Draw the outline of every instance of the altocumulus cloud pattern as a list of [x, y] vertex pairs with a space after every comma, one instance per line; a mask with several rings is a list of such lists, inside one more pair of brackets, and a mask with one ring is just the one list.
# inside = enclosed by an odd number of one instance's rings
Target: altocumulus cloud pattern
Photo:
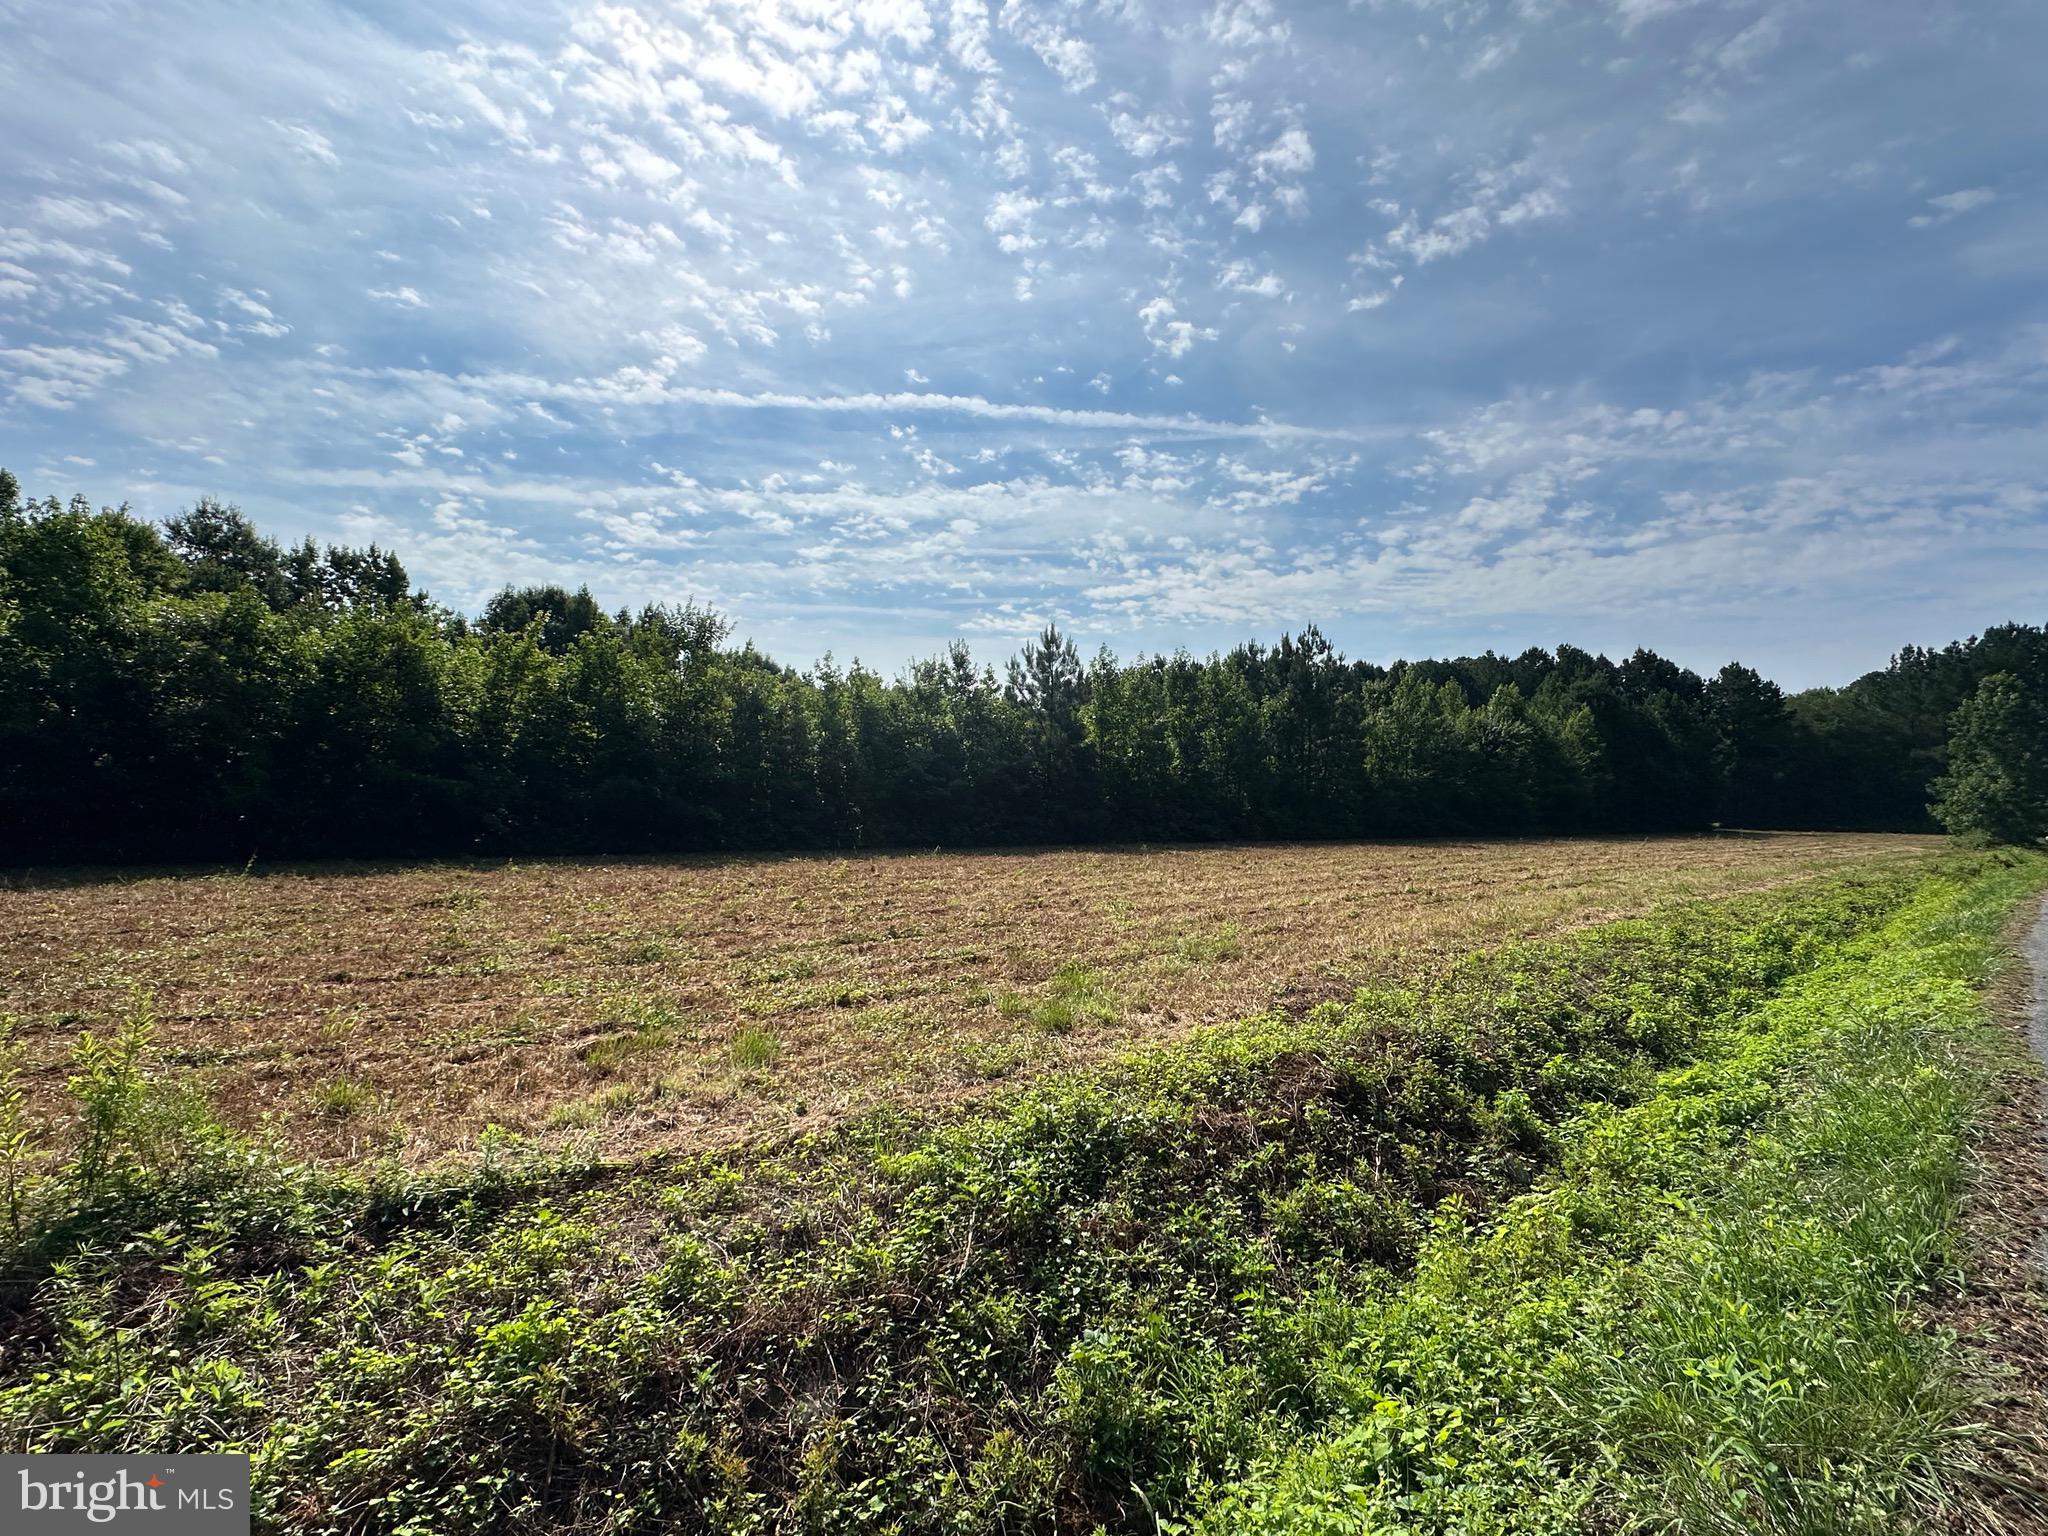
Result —
[[697, 595], [791, 660], [834, 649], [886, 667], [962, 634], [995, 652], [1049, 618], [1122, 650], [1221, 643], [1311, 621], [1364, 657], [1569, 641], [1715, 664], [1736, 652], [1794, 685], [1848, 676], [1909, 635], [1931, 641], [2029, 611], [2048, 544], [2042, 92], [2048, 11], [2034, 1], [1931, 6], [1920, 0], [1219, 0], [682, 0], [658, 5], [0, 3], [0, 456], [36, 493], [80, 489], [165, 514], [204, 490], [235, 497], [271, 532], [393, 544], [443, 601], [469, 608], [505, 582], [587, 582], [611, 603]]

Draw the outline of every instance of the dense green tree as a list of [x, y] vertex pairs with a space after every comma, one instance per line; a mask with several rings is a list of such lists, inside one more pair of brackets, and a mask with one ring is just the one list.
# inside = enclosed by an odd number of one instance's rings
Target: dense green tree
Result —
[[2048, 632], [2012, 624], [1937, 650], [1912, 648], [1850, 686], [1787, 697], [1751, 669], [1732, 664], [1709, 680], [1647, 650], [1617, 662], [1570, 646], [1378, 666], [1342, 658], [1315, 627], [1213, 656], [1082, 657], [1073, 640], [1048, 626], [999, 673], [958, 645], [889, 679], [827, 660], [802, 674], [731, 638], [724, 618], [692, 603], [607, 612], [587, 589], [507, 588], [473, 622], [434, 606], [388, 550], [275, 544], [235, 507], [207, 498], [160, 527], [122, 509], [27, 499], [0, 471], [0, 860], [115, 859], [532, 850], [743, 848], [1696, 829], [1712, 823], [1926, 828], [1928, 785], [1948, 765], [1938, 804], [1961, 825], [2026, 836], [2038, 700], [2048, 699]]
[[1730, 662], [1705, 686], [1704, 699], [1714, 734], [1714, 767], [1721, 786], [1716, 819], [1731, 826], [1754, 826], [1769, 821], [1782, 800], [1782, 782], [1789, 769], [1793, 721], [1781, 689], [1747, 666]]
[[1049, 624], [1034, 641], [1028, 642], [1009, 664], [1005, 698], [1019, 709], [1027, 738], [1030, 781], [1023, 790], [1054, 814], [1044, 817], [1049, 828], [1071, 836], [1087, 836], [1093, 789], [1094, 752], [1087, 735], [1084, 713], [1091, 689], [1091, 671], [1082, 664], [1074, 643]]
[[387, 608], [403, 604], [424, 605], [423, 595], [413, 593], [406, 570], [395, 553], [383, 550], [374, 543], [362, 549], [331, 545], [325, 552], [318, 575], [317, 596], [332, 608], [364, 607]]
[[54, 500], [0, 525], [0, 734], [0, 781], [7, 797], [0, 819], [0, 839], [25, 850], [89, 846], [110, 813], [126, 823], [146, 818], [155, 800], [146, 751], [155, 704], [134, 664], [153, 601], [170, 588], [179, 568], [155, 529], [111, 508], [95, 512], [81, 497], [62, 507]]
[[1393, 833], [1470, 830], [1476, 786], [1476, 738], [1470, 724], [1471, 709], [1460, 686], [1449, 678], [1433, 686], [1424, 668], [1407, 668], [1380, 706], [1367, 715], [1364, 742], [1364, 764], [1375, 823]]
[[2038, 696], [2048, 695], [2048, 629], [2010, 623], [1937, 649], [1908, 646], [1885, 667], [1839, 690], [1816, 690], [1790, 701], [1803, 729], [1794, 747], [1800, 762], [1783, 813], [1813, 826], [1912, 826], [1925, 816], [1929, 784], [1945, 767], [1948, 735], [1955, 712], [1991, 674], [2010, 673]]
[[479, 624], [489, 634], [512, 634], [538, 624], [540, 644], [552, 654], [565, 656], [582, 636], [610, 628], [611, 621], [585, 586], [572, 593], [556, 584], [515, 589], [508, 587], [489, 600]]
[[1949, 831], [1960, 836], [1997, 842], [2032, 843], [2048, 837], [2048, 711], [2039, 695], [2011, 673], [2000, 672], [1985, 678], [1953, 716], [1947, 771], [1934, 783], [1933, 812]]
[[285, 557], [276, 542], [260, 534], [239, 508], [203, 496], [189, 511], [166, 521], [165, 533], [170, 549], [183, 561], [185, 590], [195, 593], [222, 593], [251, 588], [272, 609], [287, 606], [292, 594], [287, 580]]

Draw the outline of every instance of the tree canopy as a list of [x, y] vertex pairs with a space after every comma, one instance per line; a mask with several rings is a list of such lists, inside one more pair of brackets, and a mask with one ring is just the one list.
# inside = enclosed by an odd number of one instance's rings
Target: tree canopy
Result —
[[233, 506], [207, 498], [160, 526], [120, 508], [24, 499], [13, 475], [0, 477], [0, 862], [515, 852], [1659, 831], [1735, 826], [1928, 829], [1930, 784], [1944, 822], [2002, 836], [2040, 830], [2041, 699], [2048, 698], [2048, 635], [2011, 624], [1936, 651], [1911, 648], [1850, 686], [1791, 695], [1739, 663], [1706, 678], [1646, 650], [1616, 662], [1573, 647], [1379, 665], [1343, 658], [1315, 627], [1217, 654], [1085, 658], [1071, 637], [1047, 627], [998, 673], [959, 644], [888, 679], [828, 660], [799, 672], [732, 640], [723, 617], [694, 603], [608, 612], [588, 590], [507, 589], [470, 619], [415, 590], [397, 554], [375, 548], [279, 546]]
[[1953, 715], [1946, 772], [1935, 782], [1933, 812], [1952, 833], [1977, 840], [2028, 844], [2048, 837], [2048, 713], [2041, 694], [2013, 673], [2002, 672], [1986, 677]]

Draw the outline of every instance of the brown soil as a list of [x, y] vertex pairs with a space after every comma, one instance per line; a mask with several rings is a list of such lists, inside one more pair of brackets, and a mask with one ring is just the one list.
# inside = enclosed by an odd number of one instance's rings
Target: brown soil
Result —
[[[1679, 839], [1224, 847], [306, 868], [216, 875], [21, 876], [0, 893], [0, 1014], [9, 1015], [33, 1115], [52, 1124], [64, 1115], [66, 1062], [81, 1031], [106, 1032], [138, 1004], [156, 1017], [155, 1066], [186, 1071], [232, 1125], [272, 1123], [300, 1154], [339, 1160], [391, 1154], [413, 1163], [468, 1144], [491, 1122], [552, 1141], [585, 1140], [606, 1155], [663, 1147], [701, 1147], [882, 1104], [946, 1096], [1266, 1010], [1348, 995], [1359, 984], [1416, 974], [1456, 951], [1646, 910], [1665, 901], [1771, 887], [1846, 865], [1928, 854], [1933, 838], [1781, 834]], [[1059, 968], [1078, 965], [1093, 1007], [1069, 1031], [1045, 1005]]]
[[[2027, 964], [2010, 966], [1993, 987], [1997, 1015], [2022, 1041], [2021, 1060], [2001, 1079], [1999, 1100], [1978, 1129], [1966, 1212], [1962, 1286], [1940, 1298], [1933, 1320], [1961, 1335], [1973, 1370], [1972, 1388], [1985, 1404], [1985, 1422], [1972, 1439], [1976, 1471], [1963, 1500], [1941, 1523], [1958, 1536], [2040, 1536], [2048, 1531], [2048, 1271], [2048, 1112], [2041, 1069], [2026, 1048], [2027, 1010], [2033, 977]], [[2021, 954], [2038, 911], [2030, 907], [2013, 926], [2014, 951]]]

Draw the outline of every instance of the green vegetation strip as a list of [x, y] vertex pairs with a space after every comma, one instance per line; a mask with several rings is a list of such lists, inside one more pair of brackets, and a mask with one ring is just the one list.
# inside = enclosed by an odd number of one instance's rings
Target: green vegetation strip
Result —
[[252, 1448], [262, 1525], [305, 1531], [1534, 1531], [1639, 1522], [1691, 1530], [1886, 1531], [1954, 1496], [1968, 1411], [1945, 1341], [1913, 1327], [1914, 1298], [1950, 1258], [1964, 1133], [1986, 1086], [1980, 984], [2014, 905], [2048, 882], [2048, 859], [2005, 853], [1687, 909], [1471, 960], [1425, 994], [1374, 993], [1301, 1019], [1263, 1018], [1106, 1069], [1056, 1079], [953, 1118], [879, 1117], [751, 1159], [605, 1171], [534, 1164], [500, 1141], [464, 1173], [335, 1180], [224, 1136], [178, 1093], [139, 1074], [140, 1038], [89, 1049], [74, 1085], [85, 1114], [66, 1169], [38, 1171], [10, 1131], [0, 1441], [39, 1449]]

